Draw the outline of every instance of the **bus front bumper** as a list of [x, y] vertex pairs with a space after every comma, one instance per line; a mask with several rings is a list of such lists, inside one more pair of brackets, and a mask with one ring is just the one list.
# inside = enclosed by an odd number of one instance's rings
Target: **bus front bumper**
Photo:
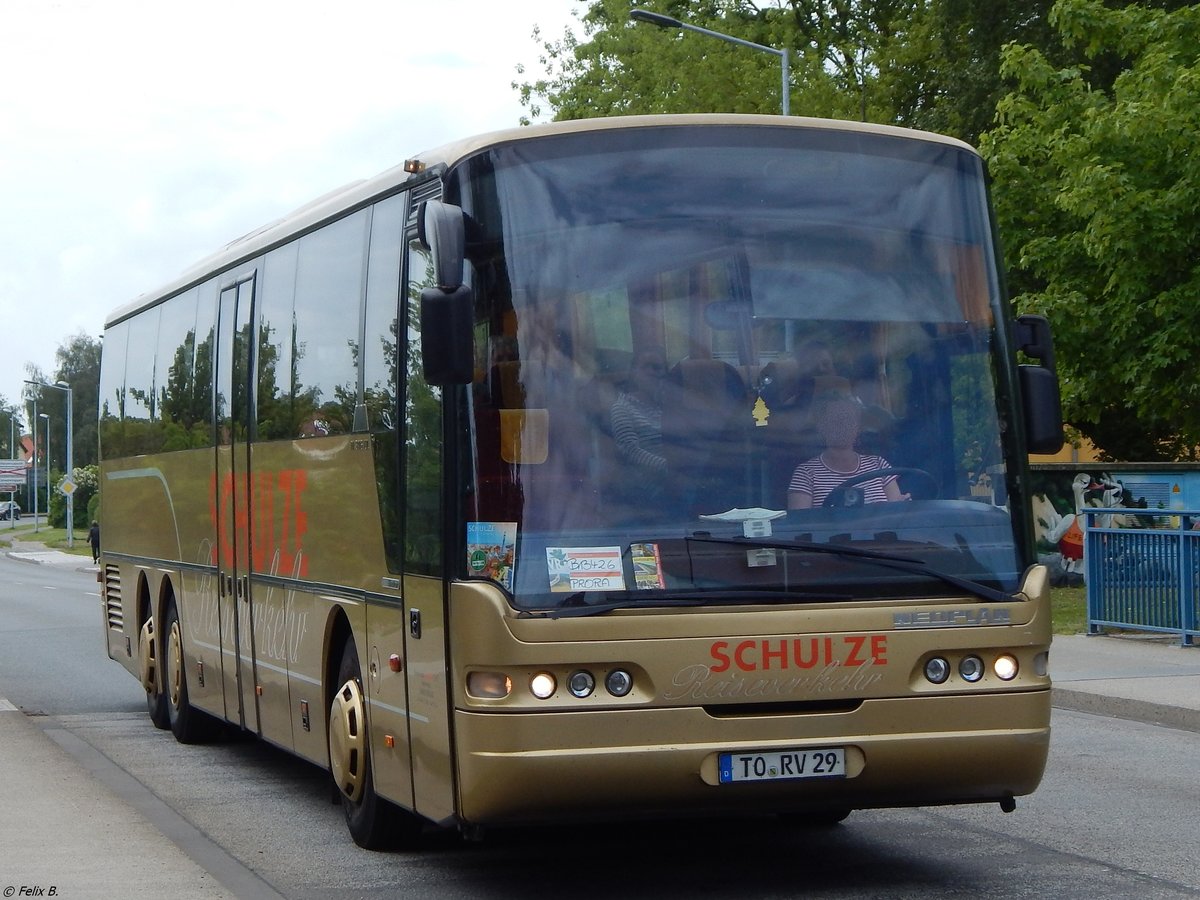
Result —
[[[1033, 792], [1041, 780], [1048, 752], [1050, 729], [1050, 691], [866, 700], [852, 712], [723, 716], [698, 707], [538, 713], [485, 713], [456, 710], [455, 725], [459, 759], [459, 819], [471, 825], [526, 824], [636, 816], [724, 815], [772, 812], [797, 812], [1003, 801]], [[845, 752], [845, 777], [720, 784], [716, 766], [719, 754], [841, 747]]]

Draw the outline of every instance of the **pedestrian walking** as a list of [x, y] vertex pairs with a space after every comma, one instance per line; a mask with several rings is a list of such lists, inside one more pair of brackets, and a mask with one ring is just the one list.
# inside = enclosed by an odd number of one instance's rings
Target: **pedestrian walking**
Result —
[[90, 527], [88, 535], [88, 540], [91, 550], [94, 563], [98, 563], [100, 548], [100, 529], [97, 521], [93, 520]]

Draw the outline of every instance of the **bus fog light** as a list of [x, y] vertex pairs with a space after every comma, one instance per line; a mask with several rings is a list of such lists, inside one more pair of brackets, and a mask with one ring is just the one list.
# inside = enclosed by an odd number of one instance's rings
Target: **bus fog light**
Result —
[[555, 693], [557, 689], [557, 683], [555, 677], [551, 673], [545, 672], [539, 672], [532, 677], [530, 683], [530, 691], [539, 699], [547, 699]]
[[512, 688], [512, 682], [510, 677], [504, 673], [486, 672], [469, 672], [467, 679], [467, 693], [471, 696], [484, 699], [501, 699], [510, 695]]
[[941, 657], [934, 657], [927, 661], [924, 668], [924, 673], [927, 680], [934, 684], [942, 684], [946, 682], [950, 674], [951, 669], [947, 660]]
[[965, 656], [960, 662], [959, 667], [959, 674], [966, 681], [972, 683], [978, 682], [984, 675], [985, 667], [982, 661], [978, 656]]
[[631, 691], [633, 684], [632, 676], [626, 670], [618, 669], [609, 673], [605, 680], [606, 687], [610, 694], [616, 697], [624, 697]]
[[568, 687], [571, 694], [578, 698], [584, 698], [591, 695], [595, 687], [595, 681], [594, 676], [589, 672], [582, 669], [571, 674], [568, 680]]
[[1005, 654], [997, 658], [993, 665], [993, 669], [997, 677], [1004, 681], [1010, 681], [1015, 678], [1019, 670], [1019, 666], [1015, 657]]

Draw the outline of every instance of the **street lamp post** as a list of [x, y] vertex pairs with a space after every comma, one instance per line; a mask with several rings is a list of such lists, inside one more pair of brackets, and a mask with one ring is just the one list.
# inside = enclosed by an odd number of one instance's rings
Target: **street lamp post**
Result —
[[73, 526], [74, 516], [73, 505], [74, 489], [73, 480], [74, 476], [73, 463], [73, 392], [70, 386], [65, 382], [60, 381], [53, 386], [59, 389], [65, 391], [67, 404], [66, 415], [66, 472], [67, 478], [72, 480], [72, 484], [67, 487], [66, 500], [67, 545], [69, 549], [73, 548]]
[[669, 16], [640, 9], [634, 9], [630, 14], [631, 19], [664, 28], [679, 29], [695, 32], [780, 57], [782, 70], [781, 87], [781, 105], [782, 115], [786, 116], [790, 115], [789, 64], [789, 57], [787, 48], [780, 50], [722, 33], [689, 24]]
[[[15, 413], [10, 409], [9, 413], [10, 423], [10, 435], [9, 458], [13, 460], [17, 460], [17, 452], [15, 440]], [[13, 509], [10, 505], [9, 514], [10, 529], [15, 529], [16, 525], [16, 517]], [[14, 500], [14, 493], [10, 492], [9, 497], [10, 501]]]
[[30, 420], [31, 424], [32, 448], [32, 461], [33, 483], [30, 492], [33, 502], [35, 533], [39, 532], [38, 511], [39, 497], [36, 482], [37, 478], [38, 436], [38, 421], [37, 402], [36, 397], [33, 401], [33, 415]]
[[[64, 391], [66, 395], [66, 478], [73, 479], [73, 392], [71, 386], [66, 382], [61, 380], [53, 384], [42, 382], [26, 380], [26, 384], [34, 385]], [[74, 492], [73, 488], [66, 491], [66, 511], [67, 545], [69, 549], [73, 547], [73, 496]], [[49, 466], [46, 473], [49, 482]], [[49, 516], [49, 501], [47, 507], [47, 516]], [[47, 488], [49, 498], [49, 484]], [[49, 432], [47, 424], [47, 436]]]
[[50, 416], [45, 413], [41, 413], [38, 417], [45, 420], [46, 447], [45, 451], [46, 457], [46, 507], [47, 527], [50, 528], [51, 488], [51, 480], [50, 476], [51, 468], [50, 429]]

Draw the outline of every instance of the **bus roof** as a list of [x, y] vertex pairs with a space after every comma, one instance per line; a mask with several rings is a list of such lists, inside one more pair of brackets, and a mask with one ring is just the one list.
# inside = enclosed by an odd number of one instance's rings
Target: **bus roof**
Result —
[[[728, 114], [686, 114], [593, 118], [518, 127], [471, 136], [416, 155], [423, 172], [448, 168], [491, 147], [547, 136], [629, 128], [711, 125], [771, 126], [875, 133], [948, 144], [975, 154], [976, 150], [960, 140], [930, 132], [870, 123], [792, 116]], [[188, 268], [178, 278], [111, 312], [104, 323], [106, 328], [261, 253], [321, 223], [402, 188], [407, 182], [425, 180], [425, 174], [413, 174], [401, 163], [373, 177], [352, 182], [311, 201], [283, 217], [246, 234]]]

